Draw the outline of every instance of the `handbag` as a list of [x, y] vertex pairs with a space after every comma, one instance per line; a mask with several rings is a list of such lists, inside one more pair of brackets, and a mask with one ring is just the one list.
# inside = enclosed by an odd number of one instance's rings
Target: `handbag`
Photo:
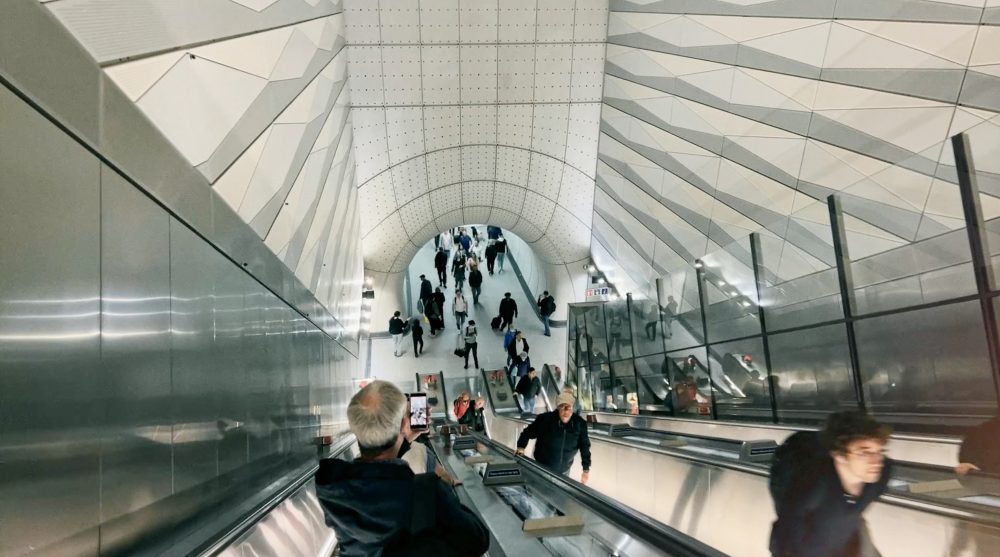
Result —
[[461, 335], [457, 336], [456, 347], [454, 353], [457, 357], [464, 358], [466, 355], [466, 351], [463, 344]]

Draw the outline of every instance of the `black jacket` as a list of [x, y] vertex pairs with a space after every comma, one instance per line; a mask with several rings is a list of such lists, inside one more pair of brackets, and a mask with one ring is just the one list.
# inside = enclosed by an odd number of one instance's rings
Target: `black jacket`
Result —
[[477, 268], [470, 272], [468, 278], [468, 282], [471, 287], [477, 288], [481, 286], [483, 279], [481, 271]]
[[580, 452], [583, 470], [589, 471], [591, 464], [590, 442], [586, 420], [574, 413], [566, 425], [560, 421], [558, 409], [538, 415], [532, 423], [522, 431], [517, 441], [517, 448], [526, 448], [530, 439], [536, 439], [533, 457], [538, 463], [558, 473], [564, 473], [571, 468], [576, 452]]
[[[346, 557], [380, 556], [385, 545], [404, 536], [411, 519], [414, 475], [405, 461], [398, 459], [375, 462], [350, 462], [333, 459], [320, 460], [320, 467], [316, 474], [316, 493], [323, 508], [326, 524], [335, 530], [341, 549], [339, 555]], [[434, 537], [458, 555], [481, 556], [489, 548], [489, 532], [474, 513], [460, 503], [452, 490], [440, 481], [436, 483], [435, 500], [435, 524], [428, 537]]]
[[441, 270], [445, 269], [447, 265], [448, 256], [443, 251], [439, 251], [435, 256], [435, 268]]
[[421, 281], [420, 290], [420, 299], [425, 301], [430, 298], [433, 294], [433, 287], [430, 281], [426, 278]]
[[390, 334], [400, 334], [404, 332], [405, 324], [401, 318], [395, 316], [390, 319], [389, 324], [388, 330]]
[[506, 253], [507, 251], [507, 244], [506, 240], [498, 240], [495, 244], [496, 249], [497, 253]]
[[496, 260], [497, 255], [497, 250], [494, 244], [486, 247], [484, 255], [488, 261]]
[[444, 292], [435, 292], [432, 297], [437, 306], [439, 311], [443, 312], [445, 305], [446, 298]]
[[517, 316], [518, 310], [517, 305], [513, 298], [505, 298], [500, 301], [499, 307], [499, 314], [502, 316]]
[[[517, 343], [516, 338], [508, 344], [507, 352], [510, 357], [517, 362], [519, 362], [519, 353], [516, 347]], [[523, 352], [530, 353], [530, 347], [526, 339], [522, 339], [523, 341]]]
[[421, 339], [423, 335], [423, 331], [422, 326], [419, 319], [413, 321], [411, 328], [411, 333], [414, 339]]
[[1000, 416], [991, 419], [969, 430], [962, 443], [959, 458], [959, 462], [975, 464], [982, 472], [1000, 475]]
[[528, 398], [537, 396], [541, 390], [541, 384], [540, 379], [536, 376], [535, 378], [531, 378], [527, 375], [523, 375], [517, 384], [515, 391], [523, 396]]
[[472, 427], [474, 431], [483, 431], [485, 427], [484, 409], [480, 408], [476, 408], [473, 406], [466, 411], [458, 421], [459, 424], [467, 425]]
[[544, 316], [548, 316], [554, 313], [556, 308], [555, 302], [554, 298], [550, 295], [542, 298], [539, 300], [538, 305], [540, 313]]
[[785, 497], [778, 506], [781, 510], [771, 532], [770, 547], [773, 557], [858, 557], [860, 553], [860, 533], [863, 511], [885, 491], [891, 474], [892, 462], [886, 458], [881, 478], [876, 483], [866, 484], [860, 497], [848, 499], [844, 492], [832, 458], [826, 458], [811, 474], [803, 474], [785, 489]]

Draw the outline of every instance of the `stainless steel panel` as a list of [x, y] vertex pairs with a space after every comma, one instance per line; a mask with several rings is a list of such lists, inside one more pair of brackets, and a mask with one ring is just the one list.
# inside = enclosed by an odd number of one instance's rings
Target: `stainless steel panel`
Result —
[[101, 71], [80, 44], [48, 14], [46, 9], [37, 0], [3, 0], [3, 16], [0, 20], [0, 74], [29, 93], [32, 98], [45, 108], [58, 114], [60, 121], [93, 144], [98, 141], [99, 115], [97, 108], [99, 100]]
[[[21, 555], [32, 549], [58, 555], [96, 554], [99, 511], [99, 440], [104, 416], [99, 378], [100, 304], [100, 165], [94, 157], [6, 89], [0, 86], [0, 257], [0, 497], [0, 555]], [[17, 26], [23, 6], [17, 3], [13, 22], [5, 11], [0, 35]], [[20, 20], [26, 26], [14, 35], [34, 29], [28, 19]]]
[[770, 348], [779, 421], [798, 423], [821, 422], [830, 411], [856, 408], [852, 374], [848, 358], [845, 325], [831, 325], [823, 327], [769, 336]]
[[[102, 448], [101, 519], [103, 523], [147, 506], [170, 495], [172, 490], [170, 331], [170, 284], [169, 217], [161, 208], [107, 166], [101, 166], [101, 224], [102, 356], [103, 372], [101, 381], [107, 420]], [[117, 543], [102, 531], [102, 548]], [[130, 532], [116, 532], [113, 537], [128, 536]]]
[[205, 244], [185, 226], [170, 218], [171, 319], [173, 412], [174, 494], [207, 482], [218, 474], [218, 444], [221, 438], [216, 411], [220, 400], [212, 379], [215, 372], [213, 355], [214, 343], [214, 259], [221, 256]]
[[245, 310], [245, 273], [219, 254], [212, 259], [212, 273], [214, 277], [214, 343], [212, 355], [213, 367], [211, 381], [218, 398], [216, 417], [221, 436], [218, 447], [219, 455], [219, 473], [223, 474], [239, 468], [247, 462], [246, 403], [246, 372], [244, 355], [242, 349], [246, 319]]

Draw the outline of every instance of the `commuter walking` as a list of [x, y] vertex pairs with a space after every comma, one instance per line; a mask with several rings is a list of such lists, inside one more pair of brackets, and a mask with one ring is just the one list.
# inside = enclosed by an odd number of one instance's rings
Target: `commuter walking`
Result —
[[665, 334], [668, 339], [672, 338], [672, 322], [674, 321], [678, 308], [678, 304], [673, 296], [668, 296], [668, 302], [666, 306], [666, 313], [664, 322], [665, 324]]
[[[441, 315], [441, 306], [438, 302], [436, 296], [432, 296], [425, 305], [425, 315], [428, 321], [431, 337], [435, 336], [437, 331], [443, 329], [444, 327]], [[438, 287], [438, 291], [436, 294], [441, 292]]]
[[551, 315], [555, 312], [556, 308], [554, 297], [551, 296], [548, 291], [544, 291], [537, 301], [537, 305], [544, 325], [544, 336], [551, 336], [550, 331], [550, 321]]
[[460, 236], [459, 240], [461, 244], [463, 250], [467, 253], [470, 251], [472, 240], [468, 233], [466, 233], [464, 227], [460, 232]]
[[500, 236], [496, 242], [497, 260], [497, 271], [503, 274], [505, 258], [507, 254], [508, 248], [507, 242], [503, 236]]
[[467, 316], [468, 312], [468, 305], [461, 290], [456, 290], [453, 300], [453, 310], [456, 322], [456, 327], [460, 332]]
[[529, 367], [529, 355], [530, 347], [521, 331], [516, 331], [513, 338], [506, 346], [507, 353], [508, 357], [507, 361], [512, 370], [516, 370], [516, 378], [527, 374]]
[[497, 239], [501, 234], [501, 230], [499, 227], [488, 225], [487, 228], [487, 235], [488, 239], [493, 240]]
[[361, 458], [350, 461], [338, 459], [321, 459], [315, 476], [316, 492], [326, 521], [335, 531], [341, 557], [365, 557], [373, 555], [402, 555], [416, 547], [425, 555], [480, 556], [488, 551], [490, 543], [489, 531], [475, 513], [460, 503], [453, 490], [434, 473], [415, 475], [406, 461], [399, 458], [408, 428], [407, 402], [403, 393], [391, 383], [375, 380], [353, 396], [347, 409], [348, 424], [358, 443]]
[[477, 370], [479, 368], [478, 357], [478, 344], [477, 339], [478, 335], [478, 331], [475, 320], [469, 320], [468, 325], [466, 325], [464, 333], [465, 353], [465, 369], [468, 369], [468, 363], [470, 352], [473, 356], [474, 366]]
[[435, 255], [434, 263], [437, 273], [439, 282], [439, 286], [447, 288], [447, 271], [448, 256], [442, 247]]
[[490, 239], [484, 253], [487, 264], [487, 269], [490, 276], [494, 275], [495, 263], [497, 256], [496, 240]]
[[439, 248], [445, 252], [446, 258], [450, 257], [450, 253], [453, 246], [453, 239], [451, 233], [447, 231], [440, 234]]
[[445, 330], [444, 319], [444, 314], [446, 298], [444, 294], [441, 290], [441, 288], [435, 288], [435, 292], [433, 296], [433, 301], [437, 311], [438, 322], [436, 328], [440, 330]]
[[388, 329], [393, 338], [394, 344], [394, 355], [398, 357], [401, 355], [403, 336], [404, 336], [405, 324], [400, 317], [401, 313], [399, 311], [395, 311], [392, 318], [389, 321]]
[[511, 298], [511, 292], [506, 292], [499, 305], [499, 314], [502, 319], [500, 329], [508, 328], [508, 330], [512, 328], [513, 320], [518, 316], [518, 310], [516, 301]]
[[466, 277], [466, 271], [465, 258], [458, 259], [460, 258], [456, 254], [455, 263], [453, 266], [453, 276], [455, 280], [455, 287], [457, 291], [463, 290]]
[[483, 279], [482, 274], [477, 265], [472, 267], [468, 278], [468, 282], [472, 293], [474, 306], [479, 304], [479, 297], [481, 293], [481, 288]]
[[868, 415], [855, 411], [830, 414], [822, 432], [798, 432], [789, 437], [777, 450], [771, 468], [769, 487], [778, 515], [771, 532], [770, 549], [773, 557], [859, 557], [879, 554], [871, 541], [862, 512], [886, 490], [893, 463], [883, 454], [891, 430]]
[[[432, 297], [433, 293], [433, 287], [430, 281], [426, 277], [425, 275], [421, 274], [420, 277], [420, 292], [419, 299], [422, 303], [426, 304], [428, 300]], [[420, 311], [419, 307], [417, 311]]]
[[541, 392], [541, 382], [534, 367], [529, 367], [527, 374], [522, 376], [516, 385], [515, 392], [521, 395], [523, 403], [523, 409], [525, 413], [535, 414], [535, 404], [536, 396]]
[[591, 454], [587, 423], [583, 418], [573, 412], [576, 397], [564, 392], [557, 397], [555, 410], [538, 415], [521, 433], [517, 441], [516, 455], [522, 457], [530, 439], [535, 439], [533, 458], [541, 465], [559, 474], [568, 475], [577, 452], [580, 453], [583, 470], [580, 481], [584, 484], [588, 483], [591, 464]]
[[414, 357], [417, 358], [422, 353], [424, 345], [423, 338], [423, 330], [420, 318], [412, 319], [411, 329], [414, 351]]

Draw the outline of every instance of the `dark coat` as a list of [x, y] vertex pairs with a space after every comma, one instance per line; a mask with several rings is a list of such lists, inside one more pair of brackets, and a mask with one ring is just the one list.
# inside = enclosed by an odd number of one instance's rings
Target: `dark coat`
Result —
[[959, 462], [975, 464], [982, 472], [1000, 475], [1000, 415], [971, 429], [964, 438], [960, 451]]
[[531, 378], [527, 375], [523, 375], [517, 384], [515, 391], [525, 397], [531, 398], [537, 396], [541, 390], [541, 380], [537, 377]]
[[439, 251], [435, 256], [435, 268], [441, 270], [445, 269], [447, 267], [448, 255], [442, 251]]
[[486, 247], [484, 255], [488, 261], [492, 261], [496, 259], [497, 255], [497, 250], [495, 245], [490, 245]]
[[419, 319], [413, 321], [411, 328], [411, 333], [414, 339], [421, 339], [423, 335], [423, 329]]
[[508, 317], [517, 316], [518, 310], [517, 305], [513, 298], [505, 298], [500, 301], [499, 307], [499, 315]]
[[405, 324], [401, 318], [395, 316], [390, 319], [389, 324], [388, 330], [390, 334], [400, 334], [404, 332]]
[[429, 299], [433, 294], [433, 287], [430, 281], [426, 278], [421, 281], [420, 290], [420, 299], [425, 300]]
[[860, 497], [849, 501], [845, 495], [832, 458], [825, 458], [812, 474], [803, 474], [785, 489], [785, 496], [778, 506], [781, 510], [771, 532], [770, 547], [773, 557], [858, 557], [860, 553], [860, 533], [863, 511], [885, 491], [891, 474], [892, 462], [886, 459], [881, 478], [876, 483], [866, 484]]
[[556, 307], [555, 301], [553, 296], [549, 295], [544, 297], [539, 300], [538, 305], [540, 313], [544, 316], [548, 316], [552, 315], [555, 311]]
[[470, 272], [468, 278], [468, 282], [470, 287], [477, 288], [481, 286], [483, 281], [483, 277], [481, 272], [477, 268]]
[[530, 439], [535, 439], [534, 458], [540, 464], [558, 473], [565, 473], [571, 468], [576, 452], [580, 452], [583, 470], [589, 471], [591, 464], [590, 442], [586, 420], [574, 413], [566, 425], [560, 421], [558, 409], [538, 415], [532, 423], [522, 431], [517, 441], [517, 448], [526, 448]]
[[[520, 363], [519, 353], [516, 348], [517, 343], [516, 338], [510, 342], [507, 347], [507, 353], [516, 363]], [[522, 349], [526, 353], [530, 353], [530, 347], [526, 339], [522, 339], [524, 348]]]
[[495, 244], [497, 253], [506, 253], [507, 251], [507, 244], [506, 240], [498, 240]]
[[[445, 306], [445, 302], [446, 298], [444, 292], [435, 292], [432, 297], [437, 306], [439, 311], [443, 311]], [[443, 315], [441, 312], [439, 315]]]
[[[413, 506], [414, 476], [406, 462], [398, 459], [374, 462], [350, 462], [333, 459], [320, 460], [320, 467], [316, 474], [316, 493], [323, 508], [326, 524], [335, 530], [340, 548], [340, 557], [358, 557], [379, 556], [387, 542], [401, 539], [410, 523]], [[438, 480], [435, 487], [435, 520], [427, 538], [440, 541], [444, 551], [461, 555], [480, 556], [489, 548], [489, 532], [473, 512], [460, 503], [452, 490]]]

